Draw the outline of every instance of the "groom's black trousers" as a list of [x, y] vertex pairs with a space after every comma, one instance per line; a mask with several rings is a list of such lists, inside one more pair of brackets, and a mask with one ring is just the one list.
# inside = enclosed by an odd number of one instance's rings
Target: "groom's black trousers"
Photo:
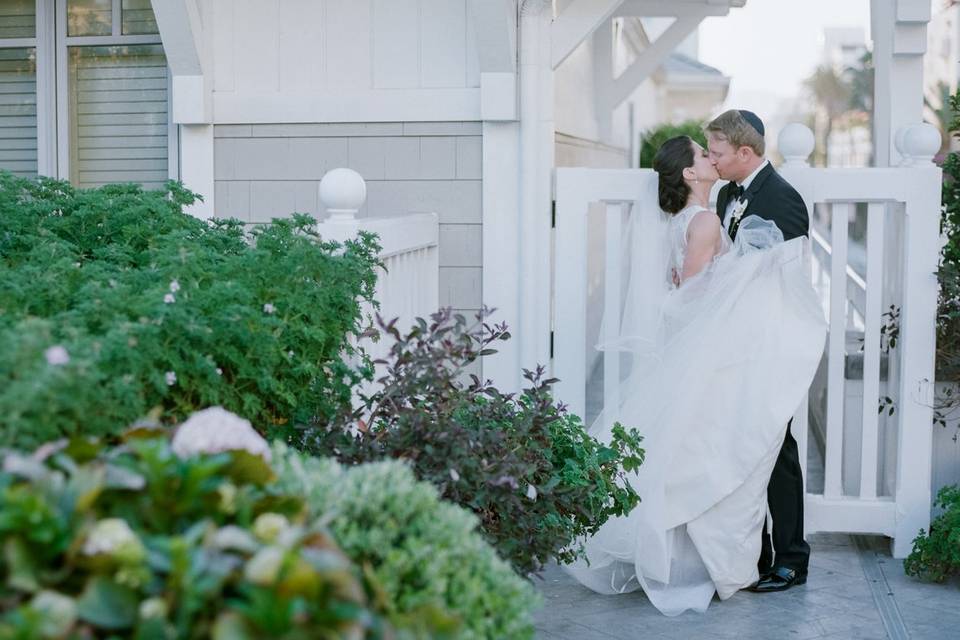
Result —
[[[775, 565], [789, 568], [806, 575], [811, 547], [804, 541], [803, 513], [805, 489], [797, 444], [791, 433], [789, 422], [786, 435], [768, 485], [768, 502], [773, 522], [772, 536], [769, 535], [765, 524], [760, 558], [758, 564], [761, 574]], [[771, 536], [774, 547], [771, 551]]]

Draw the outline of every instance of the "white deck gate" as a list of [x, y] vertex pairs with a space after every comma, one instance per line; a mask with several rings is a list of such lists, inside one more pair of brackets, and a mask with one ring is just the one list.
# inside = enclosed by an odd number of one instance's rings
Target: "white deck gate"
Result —
[[[822, 492], [817, 469], [807, 469], [806, 531], [880, 534], [894, 538], [894, 557], [905, 557], [917, 532], [929, 525], [932, 430], [931, 394], [934, 367], [937, 284], [935, 274], [939, 244], [940, 170], [930, 160], [939, 147], [939, 134], [928, 125], [913, 125], [897, 136], [905, 164], [895, 168], [841, 169], [810, 168], [805, 160], [813, 148], [813, 136], [803, 125], [790, 125], [780, 134], [779, 147], [787, 161], [780, 171], [802, 195], [813, 215], [814, 283], [821, 293], [830, 328], [818, 382], [820, 390], [798, 409], [793, 429], [804, 462], [808, 452], [808, 407], [823, 418], [814, 433], [825, 432]], [[554, 374], [559, 380], [556, 396], [589, 423], [602, 403], [612, 405], [620, 395], [619, 381], [620, 359], [595, 352], [601, 313], [617, 318], [622, 294], [620, 255], [621, 230], [646, 181], [657, 179], [651, 170], [561, 169], [556, 170], [556, 217], [554, 271]], [[848, 233], [855, 216], [866, 216], [865, 244], [854, 244], [858, 258], [851, 266]], [[889, 350], [882, 329], [891, 305], [899, 311], [897, 345]], [[893, 416], [878, 411], [883, 396], [892, 397], [895, 409]], [[859, 340], [848, 341], [848, 335], [862, 335], [862, 356]], [[849, 372], [862, 360], [862, 375]]]

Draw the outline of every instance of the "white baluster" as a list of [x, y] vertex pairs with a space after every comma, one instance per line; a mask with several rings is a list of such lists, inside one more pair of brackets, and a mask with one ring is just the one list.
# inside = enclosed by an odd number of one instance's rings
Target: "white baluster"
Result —
[[830, 499], [842, 496], [842, 484], [841, 477], [845, 383], [845, 356], [847, 283], [847, 234], [851, 205], [847, 203], [836, 203], [831, 206], [831, 258], [828, 378], [825, 475], [824, 495]]
[[[621, 257], [622, 226], [621, 221], [623, 202], [607, 202], [606, 207], [605, 269], [604, 292], [604, 312], [605, 332], [603, 342], [610, 343], [618, 337], [620, 332], [621, 286], [621, 274], [622, 270]], [[620, 351], [607, 349], [603, 353], [603, 361], [604, 373], [603, 384], [604, 406], [610, 408], [619, 407], [620, 387]], [[611, 424], [617, 418], [607, 414], [604, 419]]]
[[860, 497], [874, 499], [877, 494], [878, 440], [879, 417], [878, 412], [879, 398], [881, 343], [880, 337], [883, 283], [882, 281], [885, 210], [884, 203], [872, 203], [868, 205], [866, 246], [867, 254], [866, 287], [864, 315], [864, 352], [862, 372], [863, 377]]

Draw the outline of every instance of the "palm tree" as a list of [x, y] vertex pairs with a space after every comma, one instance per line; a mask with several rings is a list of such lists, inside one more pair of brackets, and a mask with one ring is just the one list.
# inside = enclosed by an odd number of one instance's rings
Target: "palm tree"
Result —
[[816, 123], [823, 125], [818, 138], [818, 147], [815, 153], [816, 158], [825, 166], [827, 159], [827, 147], [836, 119], [850, 109], [851, 93], [851, 86], [829, 65], [820, 65], [805, 82], [806, 86], [818, 108], [819, 116]]

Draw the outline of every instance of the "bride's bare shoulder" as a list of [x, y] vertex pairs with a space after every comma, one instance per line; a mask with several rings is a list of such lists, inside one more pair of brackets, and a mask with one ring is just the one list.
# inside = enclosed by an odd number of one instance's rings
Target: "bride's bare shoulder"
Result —
[[712, 210], [704, 208], [692, 216], [687, 231], [689, 237], [708, 235], [713, 235], [719, 231], [721, 224], [719, 217]]

